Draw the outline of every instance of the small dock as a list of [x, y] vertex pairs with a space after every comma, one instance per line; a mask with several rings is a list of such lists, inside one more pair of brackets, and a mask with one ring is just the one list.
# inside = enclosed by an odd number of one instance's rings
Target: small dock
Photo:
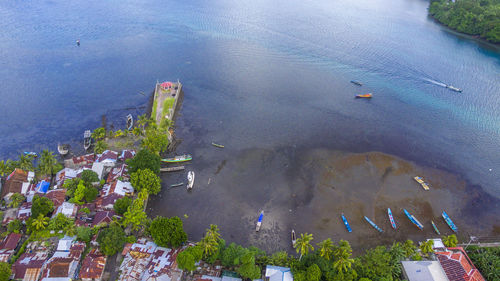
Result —
[[170, 167], [160, 168], [160, 172], [171, 172], [180, 171], [185, 169], [185, 166], [177, 166], [173, 167]]

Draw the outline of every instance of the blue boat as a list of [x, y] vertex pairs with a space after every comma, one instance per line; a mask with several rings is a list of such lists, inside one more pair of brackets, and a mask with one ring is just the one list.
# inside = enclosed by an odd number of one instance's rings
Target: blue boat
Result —
[[431, 220], [431, 223], [435, 231], [438, 235], [441, 235], [439, 230], [434, 222]]
[[443, 211], [442, 214], [442, 216], [445, 221], [451, 229], [455, 232], [457, 232], [457, 228], [455, 224], [453, 222], [449, 217], [445, 211]]
[[28, 156], [37, 157], [38, 156], [37, 153], [33, 152], [29, 152], [25, 151], [24, 154], [24, 155]]
[[377, 230], [380, 232], [383, 232], [383, 230], [379, 227], [372, 221], [368, 218], [369, 217], [364, 216], [365, 220], [369, 223]]
[[404, 208], [404, 212], [411, 222], [417, 226], [420, 230], [424, 230], [423, 229], [424, 226], [412, 215], [405, 209]]
[[388, 215], [392, 226], [395, 230], [397, 227], [394, 219], [390, 208], [388, 208]]
[[348, 232], [352, 232], [352, 230], [348, 222], [343, 213], [342, 212], [341, 216], [345, 226], [348, 231]]
[[262, 223], [264, 212], [263, 210], [262, 210], [258, 218], [258, 220], [256, 226], [256, 231], [257, 233], [260, 229]]

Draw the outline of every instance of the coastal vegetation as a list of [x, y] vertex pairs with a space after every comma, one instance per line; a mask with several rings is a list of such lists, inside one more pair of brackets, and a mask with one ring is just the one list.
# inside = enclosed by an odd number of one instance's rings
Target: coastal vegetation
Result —
[[160, 246], [165, 247], [178, 247], [187, 241], [187, 234], [184, 232], [182, 220], [178, 217], [174, 217], [168, 218], [159, 216], [154, 219], [149, 227], [149, 231], [155, 243]]
[[500, 247], [488, 247], [469, 246], [466, 250], [470, 259], [471, 259], [474, 264], [485, 278], [487, 280], [500, 280]]
[[9, 264], [5, 262], [0, 262], [0, 281], [8, 281], [10, 278], [12, 272]]
[[458, 0], [454, 1], [448, 0], [431, 0], [428, 13], [440, 22], [453, 29], [466, 34], [478, 36], [494, 43], [500, 43], [500, 0], [483, 0], [479, 1], [473, 0]]

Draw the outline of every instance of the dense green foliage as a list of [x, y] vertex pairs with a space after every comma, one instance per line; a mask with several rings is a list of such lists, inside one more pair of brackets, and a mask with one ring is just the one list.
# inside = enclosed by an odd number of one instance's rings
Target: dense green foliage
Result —
[[468, 255], [476, 267], [481, 273], [486, 280], [500, 280], [500, 247], [491, 247], [491, 248], [472, 246], [468, 246], [467, 251]]
[[11, 201], [8, 206], [10, 207], [17, 208], [21, 205], [21, 203], [25, 201], [25, 198], [22, 194], [18, 193], [14, 193], [10, 198]]
[[53, 202], [49, 199], [44, 197], [40, 197], [36, 195], [33, 197], [31, 212], [32, 212], [31, 216], [32, 218], [36, 218], [40, 215], [45, 216], [51, 213], [54, 209]]
[[147, 216], [144, 210], [144, 204], [147, 199], [148, 195], [147, 190], [142, 190], [144, 191], [139, 192], [137, 197], [127, 209], [127, 210], [123, 215], [122, 225], [126, 226], [130, 226], [134, 230], [138, 230], [144, 226], [147, 220]]
[[123, 245], [125, 244], [126, 240], [125, 232], [123, 230], [119, 225], [113, 224], [109, 227], [101, 230], [97, 238], [97, 241], [99, 244], [101, 252], [109, 256], [113, 255], [119, 251], [123, 250]]
[[168, 218], [159, 216], [154, 219], [149, 227], [149, 231], [154, 240], [157, 245], [165, 247], [178, 247], [183, 243], [187, 241], [187, 235], [183, 229], [183, 224], [180, 218], [176, 217]]
[[146, 168], [147, 169], [140, 169], [130, 175], [130, 182], [135, 189], [139, 191], [146, 189], [148, 193], [154, 195], [158, 194], [161, 190], [161, 181], [159, 177], [152, 171]]
[[47, 150], [43, 150], [37, 167], [39, 171], [42, 175], [46, 175], [51, 176], [55, 174], [60, 170], [64, 168], [63, 167], [62, 164], [58, 163], [53, 153], [53, 152]]
[[72, 219], [70, 219], [61, 213], [58, 213], [56, 216], [51, 219], [48, 226], [50, 230], [58, 231], [60, 230], [64, 230], [74, 223]]
[[450, 247], [456, 247], [458, 243], [458, 240], [455, 234], [451, 234], [453, 235], [444, 236], [443, 235], [442, 240], [445, 246]]
[[20, 233], [20, 231], [22, 227], [22, 223], [19, 219], [15, 219], [8, 223], [7, 231], [10, 233], [14, 232], [15, 233]]
[[120, 215], [122, 215], [126, 212], [128, 208], [132, 203], [132, 199], [129, 197], [124, 197], [117, 200], [116, 201], [113, 207], [116, 213]]
[[5, 262], [0, 262], [0, 281], [8, 281], [10, 278], [11, 272], [11, 268], [9, 264]]
[[76, 232], [77, 240], [86, 242], [90, 242], [91, 239], [93, 234], [91, 228], [82, 226], [83, 227], [78, 227], [76, 228]]
[[91, 170], [84, 170], [81, 175], [81, 179], [86, 183], [90, 183], [99, 182], [99, 178], [97, 173]]
[[134, 158], [126, 160], [128, 167], [130, 175], [140, 169], [148, 169], [152, 171], [157, 175], [160, 173], [161, 161], [160, 157], [156, 154], [146, 149], [142, 149], [136, 154]]
[[458, 0], [454, 1], [446, 0], [432, 0], [428, 11], [432, 16], [442, 23], [460, 32], [472, 35], [477, 35], [489, 41], [496, 43], [500, 43], [500, 0]]
[[191, 246], [193, 247], [189, 247], [178, 255], [176, 261], [177, 259], [178, 267], [181, 269], [185, 270], [192, 271], [196, 269], [195, 263], [201, 260], [203, 253], [203, 248], [202, 250], [200, 246]]

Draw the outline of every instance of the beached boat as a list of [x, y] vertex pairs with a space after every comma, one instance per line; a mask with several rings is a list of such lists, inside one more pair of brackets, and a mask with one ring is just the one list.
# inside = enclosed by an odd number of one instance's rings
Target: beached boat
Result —
[[219, 148], [223, 148], [226, 146], [212, 142], [212, 145]]
[[262, 223], [264, 212], [263, 210], [262, 210], [258, 218], [258, 220], [256, 226], [256, 231], [257, 233], [260, 229]]
[[291, 235], [292, 246], [295, 248], [296, 242], [296, 235], [294, 230], [292, 228]]
[[171, 163], [175, 163], [184, 162], [192, 160], [192, 156], [188, 154], [184, 154], [186, 155], [181, 155], [170, 158], [161, 159], [162, 162]]
[[416, 181], [422, 186], [424, 190], [429, 190], [429, 186], [428, 185], [422, 178], [423, 177], [415, 176], [414, 179]]
[[341, 217], [345, 226], [348, 231], [348, 232], [352, 232], [352, 230], [346, 218], [342, 212]]
[[394, 229], [398, 229], [397, 228], [395, 221], [393, 217], [392, 212], [390, 208], [387, 209], [389, 218], [391, 225]]
[[362, 83], [354, 80], [351, 80], [350, 82], [356, 85], [360, 86], [364, 85]]
[[193, 171], [189, 171], [187, 175], [188, 182], [187, 187], [188, 190], [191, 190], [193, 187], [194, 182], [195, 178], [195, 175]]
[[431, 225], [432, 223], [433, 228], [438, 235], [441, 235], [440, 232], [437, 227], [435, 223], [431, 220]]
[[127, 120], [127, 124], [126, 122], [127, 128], [127, 130], [131, 130], [133, 126], [134, 122], [133, 120], [133, 116], [130, 114], [129, 114], [126, 116]]
[[33, 152], [25, 152], [27, 151], [23, 152], [24, 154], [24, 155], [28, 156], [37, 157], [38, 156], [37, 153]]
[[455, 86], [450, 85], [446, 85], [446, 89], [447, 88], [456, 92], [462, 92], [462, 89], [454, 87]]
[[455, 232], [457, 232], [457, 228], [456, 226], [444, 210], [442, 213], [442, 216], [445, 221], [451, 229]]
[[359, 94], [354, 97], [356, 98], [372, 98], [372, 94], [370, 93], [366, 94]]
[[90, 130], [86, 130], [84, 133], [84, 149], [87, 150], [90, 148], [92, 141], [91, 136], [91, 132]]
[[405, 214], [413, 224], [415, 224], [420, 230], [424, 230], [423, 229], [424, 226], [412, 215], [405, 209], [404, 208], [404, 212]]
[[64, 156], [64, 155], [68, 154], [69, 150], [69, 144], [58, 144], [57, 148], [59, 153], [59, 154]]
[[373, 227], [374, 227], [377, 231], [382, 232], [384, 231], [379, 227], [372, 221], [368, 218], [369, 217], [364, 216], [365, 220]]
[[185, 183], [182, 182], [180, 183], [170, 185], [171, 188], [181, 186]]

